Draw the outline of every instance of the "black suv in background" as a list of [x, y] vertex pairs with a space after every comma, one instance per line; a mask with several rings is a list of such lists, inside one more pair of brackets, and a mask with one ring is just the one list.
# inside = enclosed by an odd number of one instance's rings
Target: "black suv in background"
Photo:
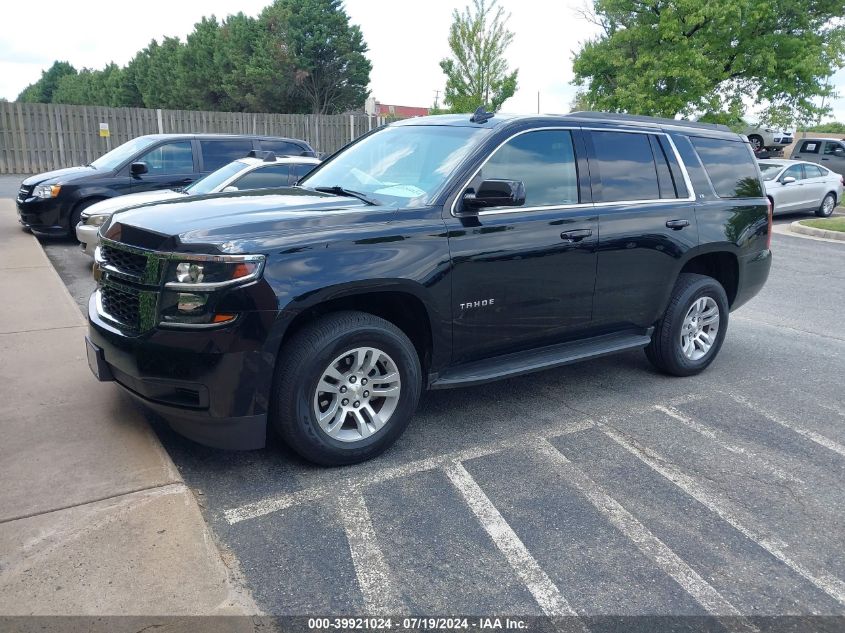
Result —
[[291, 447], [306, 458], [322, 464], [348, 464], [373, 457], [393, 443], [409, 423], [422, 390], [472, 385], [640, 347], [659, 370], [678, 376], [695, 375], [713, 362], [724, 340], [730, 312], [751, 299], [764, 285], [770, 270], [771, 212], [749, 142], [722, 126], [599, 113], [509, 117], [478, 113], [417, 118], [392, 124], [357, 140], [314, 170], [293, 189], [220, 194], [153, 205], [116, 214], [104, 228], [95, 268], [100, 283], [89, 304], [88, 363], [100, 380], [113, 380], [169, 419], [175, 429], [203, 443], [226, 448], [262, 447], [268, 422]]
[[315, 152], [306, 141], [285, 138], [252, 136], [224, 135], [163, 134], [138, 137], [119, 146], [88, 165], [62, 169], [31, 176], [23, 181], [16, 200], [20, 223], [38, 234], [55, 234], [72, 236], [83, 210], [98, 201], [116, 196], [143, 191], [184, 187], [201, 177], [238, 158], [244, 157], [252, 150], [273, 151], [276, 155], [315, 156]]

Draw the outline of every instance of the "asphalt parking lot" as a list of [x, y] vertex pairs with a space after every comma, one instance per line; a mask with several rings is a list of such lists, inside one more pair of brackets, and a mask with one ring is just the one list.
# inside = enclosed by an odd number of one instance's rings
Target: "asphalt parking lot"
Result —
[[[845, 395], [841, 382], [845, 372], [845, 245], [774, 235], [774, 264], [768, 285], [751, 303], [732, 314], [726, 341], [717, 361], [701, 376], [685, 379], [657, 375], [638, 351], [485, 386], [426, 394], [408, 431], [386, 455], [363, 465], [329, 470], [310, 466], [276, 443], [262, 451], [232, 453], [205, 448], [177, 436], [151, 416], [157, 432], [188, 483], [195, 490], [221, 547], [237, 562], [259, 606], [269, 614], [564, 615], [725, 615], [725, 628], [754, 630], [758, 617], [776, 615], [845, 614]], [[48, 255], [81, 307], [91, 290], [90, 261], [69, 241], [43, 241]]]

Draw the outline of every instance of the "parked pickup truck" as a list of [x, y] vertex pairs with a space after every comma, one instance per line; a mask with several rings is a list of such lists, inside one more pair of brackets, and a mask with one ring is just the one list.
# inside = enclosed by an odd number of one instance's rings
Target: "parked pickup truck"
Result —
[[479, 111], [472, 115], [445, 115], [400, 121], [366, 135], [331, 157], [293, 188], [216, 194], [165, 202], [116, 214], [103, 227], [94, 270], [99, 284], [89, 303], [88, 362], [99, 380], [113, 380], [168, 419], [176, 430], [206, 445], [243, 449], [264, 446], [268, 425], [305, 458], [325, 465], [348, 464], [374, 457], [391, 445], [409, 424], [422, 390], [474, 385], [640, 347], [659, 370], [677, 376], [697, 375], [714, 361], [724, 340], [730, 313], [760, 291], [770, 271], [771, 212], [749, 142], [725, 127], [624, 115], [500, 116]]

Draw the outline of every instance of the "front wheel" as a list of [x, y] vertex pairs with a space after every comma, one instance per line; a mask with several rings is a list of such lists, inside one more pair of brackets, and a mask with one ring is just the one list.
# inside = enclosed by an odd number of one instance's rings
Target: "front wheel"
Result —
[[721, 284], [713, 278], [699, 274], [683, 273], [678, 279], [663, 317], [656, 327], [650, 344], [645, 349], [646, 355], [653, 365], [663, 372], [678, 376], [689, 376], [701, 372], [714, 360], [720, 349], [726, 333], [729, 311], [727, 296]]
[[824, 198], [821, 203], [819, 207], [816, 211], [816, 215], [820, 217], [829, 217], [831, 216], [836, 205], [836, 201], [834, 193], [828, 193]]
[[321, 317], [301, 330], [283, 347], [279, 357], [271, 409], [272, 425], [287, 444], [304, 458], [322, 465], [343, 465], [372, 459], [393, 444], [406, 428], [416, 408], [422, 385], [420, 364], [414, 345], [399, 328], [384, 319], [363, 312], [339, 312]]

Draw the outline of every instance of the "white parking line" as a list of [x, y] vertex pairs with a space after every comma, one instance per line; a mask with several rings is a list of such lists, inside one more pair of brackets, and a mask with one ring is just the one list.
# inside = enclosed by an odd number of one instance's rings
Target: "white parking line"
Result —
[[713, 494], [693, 478], [679, 470], [665, 458], [630, 438], [625, 437], [615, 430], [600, 423], [599, 428], [609, 437], [639, 459], [720, 517], [734, 528], [821, 590], [845, 606], [845, 582], [838, 578], [824, 571], [812, 571], [800, 563], [787, 556], [783, 549], [786, 545], [768, 538], [743, 524], [734, 511], [727, 507], [726, 503]]
[[577, 615], [557, 587], [543, 570], [467, 470], [460, 463], [456, 462], [444, 467], [445, 472], [457, 490], [461, 493], [468, 505], [500, 551], [531, 593], [540, 607], [547, 616]]
[[402, 603], [394, 593], [390, 570], [383, 557], [363, 495], [357, 492], [338, 496], [337, 506], [345, 531], [360, 588], [364, 598], [367, 612], [376, 615], [389, 615], [403, 612]]
[[589, 501], [617, 530], [634, 543], [637, 548], [672, 578], [709, 613], [718, 616], [731, 616], [730, 620], [723, 623], [729, 630], [759, 631], [759, 629], [742, 617], [738, 609], [708, 583], [670, 548], [652, 533], [618, 502], [609, 495], [585, 473], [572, 464], [560, 451], [544, 438], [538, 440], [538, 452], [546, 456], [558, 465], [560, 474]]
[[655, 409], [674, 419], [703, 436], [715, 442], [730, 452], [743, 456], [758, 463], [782, 480], [799, 483], [803, 483], [800, 479], [782, 469], [765, 458], [731, 442], [722, 431], [708, 426], [671, 407], [656, 404]]
[[786, 420], [742, 396], [728, 392], [727, 395], [737, 402], [754, 410], [773, 422], [798, 434], [844, 457], [845, 457], [845, 446], [825, 436], [811, 430], [802, 427]]
[[[315, 486], [291, 493], [280, 494], [224, 511], [224, 517], [230, 525], [262, 516], [297, 505], [315, 501], [326, 496], [350, 494], [366, 486], [396, 478], [439, 468], [454, 461], [464, 461], [496, 453], [502, 450], [522, 444], [525, 436], [518, 436], [486, 445], [473, 447], [448, 454], [423, 459], [366, 473], [366, 477], [352, 478], [340, 483], [336, 482]], [[593, 427], [594, 423], [590, 419], [576, 422], [560, 423], [552, 427], [550, 435], [555, 436], [579, 432]]]

